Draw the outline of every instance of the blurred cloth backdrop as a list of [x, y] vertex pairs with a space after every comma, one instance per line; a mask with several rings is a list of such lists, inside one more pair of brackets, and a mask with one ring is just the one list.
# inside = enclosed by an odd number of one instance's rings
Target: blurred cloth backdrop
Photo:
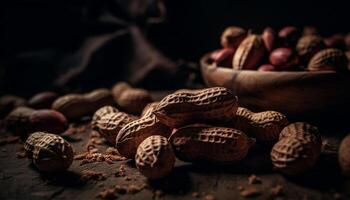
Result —
[[9, 93], [27, 96], [42, 90], [55, 90], [64, 92], [73, 91], [85, 91], [99, 87], [111, 87], [116, 81], [125, 80], [137, 86], [153, 89], [168, 89], [190, 86], [199, 74], [197, 65], [192, 63], [198, 61], [202, 54], [219, 47], [219, 37], [223, 29], [229, 25], [236, 25], [251, 29], [255, 32], [260, 32], [266, 25], [278, 29], [285, 25], [294, 25], [298, 26], [311, 25], [316, 26], [323, 35], [339, 32], [346, 33], [349, 29], [349, 8], [346, 1], [311, 2], [303, 1], [268, 1], [196, 0], [88, 0], [1, 0], [0, 7], [0, 86], [1, 93]]

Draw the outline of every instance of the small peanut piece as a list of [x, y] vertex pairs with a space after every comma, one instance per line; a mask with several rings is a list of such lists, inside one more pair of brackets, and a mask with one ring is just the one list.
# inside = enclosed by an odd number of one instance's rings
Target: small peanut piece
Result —
[[264, 43], [260, 35], [250, 34], [252, 35], [247, 36], [241, 43], [237, 49], [232, 62], [233, 69], [239, 70], [243, 69], [252, 70], [257, 69], [260, 62], [266, 50], [265, 49]]
[[136, 156], [135, 155], [136, 166], [141, 173], [145, 176], [150, 179], [157, 179], [162, 178], [166, 176], [170, 173], [174, 166], [175, 162], [175, 157], [172, 149], [166, 137], [158, 135], [154, 135], [147, 138], [138, 146]]
[[320, 154], [322, 141], [318, 131], [317, 127], [311, 125], [303, 122], [297, 122], [289, 125], [283, 129], [280, 135], [280, 139], [273, 147], [271, 153], [271, 157], [274, 168], [279, 171], [286, 174], [293, 175], [300, 174], [312, 168], [316, 162]]
[[308, 70], [313, 71], [347, 71], [348, 62], [347, 58], [345, 54], [342, 50], [329, 48], [331, 49], [325, 49], [320, 51], [313, 56], [310, 61], [308, 65]]
[[62, 171], [68, 169], [71, 164], [73, 160], [73, 150], [71, 145], [61, 137], [56, 135], [42, 132], [37, 132], [30, 135], [24, 145], [27, 157], [32, 159], [33, 163], [39, 171], [44, 172]]
[[169, 136], [171, 131], [169, 127], [160, 122], [152, 112], [147, 115], [145, 115], [139, 119], [133, 121], [125, 125], [119, 132], [116, 139], [116, 148], [121, 155], [125, 157], [130, 159], [134, 158], [137, 148], [143, 140], [150, 136], [155, 135], [161, 135], [165, 137]]
[[339, 156], [338, 155], [339, 166], [343, 175], [348, 176], [350, 176], [350, 137], [348, 134], [342, 141], [339, 148], [338, 152]]
[[184, 90], [178, 91], [163, 98], [156, 108], [153, 112], [160, 121], [171, 128], [175, 128], [194, 123], [202, 123], [217, 124], [221, 125], [230, 122], [232, 119], [232, 113], [236, 113], [237, 107], [237, 97], [229, 89], [221, 87], [212, 87], [212, 88], [193, 90]]
[[110, 91], [106, 89], [100, 88], [102, 89], [97, 89], [89, 93], [85, 94], [69, 94], [61, 97], [56, 100], [52, 105], [52, 109], [56, 110], [62, 113], [66, 118], [70, 120], [74, 119], [78, 119], [86, 115], [90, 114], [94, 112], [101, 107], [107, 105], [113, 105], [114, 103], [113, 98]]
[[46, 109], [34, 110], [30, 108], [24, 107], [19, 107], [11, 112], [5, 119], [7, 127], [11, 132], [22, 137], [22, 138], [26, 138], [29, 133], [37, 131], [41, 131], [50, 132], [56, 134], [62, 133], [64, 131], [68, 128], [68, 123], [65, 117], [60, 113], [54, 110]]
[[123, 112], [118, 111], [116, 108], [109, 106], [105, 106], [96, 111], [91, 121], [92, 129], [99, 132], [99, 134], [105, 138], [110, 144], [115, 145], [116, 138], [121, 128], [127, 124], [137, 119], [137, 117]]
[[239, 107], [234, 118], [233, 124], [233, 128], [240, 130], [252, 137], [256, 138], [259, 141], [267, 141], [265, 142], [273, 141], [271, 142], [279, 140], [279, 135], [283, 128], [289, 124], [287, 117], [281, 113], [274, 111], [267, 111], [255, 113], [243, 107]]
[[250, 147], [255, 144], [255, 139], [250, 138], [243, 132], [235, 129], [222, 127], [212, 127], [205, 125], [196, 124], [177, 129], [172, 134], [169, 139], [175, 153], [176, 157], [183, 161], [190, 162], [206, 161], [211, 162], [236, 162], [241, 160], [246, 157], [247, 154]]

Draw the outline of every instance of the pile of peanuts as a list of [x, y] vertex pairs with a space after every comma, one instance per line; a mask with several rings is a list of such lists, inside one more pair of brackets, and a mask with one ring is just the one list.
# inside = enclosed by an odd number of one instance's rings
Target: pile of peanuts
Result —
[[[91, 124], [92, 129], [100, 134], [111, 145], [115, 147], [120, 155], [128, 159], [134, 159], [138, 170], [149, 179], [157, 179], [167, 176], [175, 166], [176, 158], [185, 162], [230, 163], [237, 163], [246, 158], [250, 150], [254, 145], [261, 144], [273, 145], [271, 152], [271, 161], [275, 169], [284, 174], [295, 175], [304, 173], [311, 169], [317, 161], [321, 151], [322, 142], [318, 128], [305, 122], [290, 123], [284, 114], [274, 111], [267, 111], [255, 113], [245, 108], [238, 106], [238, 97], [229, 89], [222, 87], [216, 87], [192, 90], [188, 89], [182, 89], [166, 96], [160, 102], [154, 102], [149, 92], [139, 88], [134, 88], [123, 82], [118, 82], [111, 90], [105, 89], [98, 89], [86, 94], [69, 94], [60, 97], [51, 93], [42, 93], [32, 98], [29, 102], [35, 102], [35, 106], [31, 103], [15, 108], [6, 116], [5, 120], [8, 130], [26, 140], [24, 147], [27, 156], [39, 170], [45, 172], [67, 170], [73, 161], [74, 151], [70, 144], [58, 135], [65, 131], [68, 123], [86, 116], [92, 115]], [[350, 174], [350, 151], [347, 137], [339, 151], [339, 162], [344, 174]]]
[[302, 30], [297, 27], [291, 26], [284, 27], [277, 32], [270, 27], [265, 28], [261, 34], [255, 33], [236, 26], [230, 26], [225, 29], [221, 36], [220, 41], [222, 48], [211, 53], [210, 60], [214, 65], [241, 70], [276, 71], [334, 71], [341, 72], [348, 71], [350, 67], [349, 61], [350, 57], [350, 33], [347, 35], [341, 34], [337, 34], [327, 37], [322, 37], [315, 27], [306, 27]]

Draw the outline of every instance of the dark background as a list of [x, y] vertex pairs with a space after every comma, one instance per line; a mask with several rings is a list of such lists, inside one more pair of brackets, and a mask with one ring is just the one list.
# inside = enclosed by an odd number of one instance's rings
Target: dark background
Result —
[[[219, 47], [219, 37], [222, 31], [226, 26], [233, 25], [241, 26], [259, 33], [265, 26], [271, 26], [277, 30], [286, 25], [294, 25], [300, 27], [311, 25], [317, 27], [324, 37], [338, 32], [347, 33], [349, 29], [349, 7], [347, 1], [329, 1], [325, 2], [307, 1], [242, 1], [222, 0], [218, 1], [200, 0], [164, 0], [163, 3], [155, 0], [103, 0], [74, 0], [70, 1], [58, 0], [54, 1], [36, 0], [8, 0], [0, 2], [0, 88], [3, 93], [9, 93], [27, 96], [42, 90], [75, 91], [83, 91], [98, 87], [111, 87], [113, 83], [119, 80], [126, 80], [135, 85], [156, 89], [183, 87], [188, 67], [187, 61], [197, 62], [204, 53]], [[102, 38], [107, 40], [103, 44], [92, 47], [88, 45]], [[72, 69], [79, 69], [70, 76]]]

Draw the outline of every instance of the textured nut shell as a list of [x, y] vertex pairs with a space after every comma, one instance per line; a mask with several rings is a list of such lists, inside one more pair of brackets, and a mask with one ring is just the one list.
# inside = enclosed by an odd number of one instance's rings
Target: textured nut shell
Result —
[[92, 118], [91, 122], [91, 126], [93, 130], [98, 130], [96, 125], [97, 125], [98, 120], [99, 120], [104, 116], [107, 114], [114, 113], [115, 113], [119, 112], [117, 108], [110, 106], [105, 106], [103, 107], [102, 107], [95, 112]]
[[61, 137], [53, 134], [45, 134], [35, 143], [32, 155], [34, 164], [38, 169], [40, 171], [46, 172], [66, 170], [71, 164], [73, 160], [73, 150], [71, 145]]
[[324, 49], [313, 56], [308, 65], [308, 70], [313, 71], [333, 70], [336, 71], [346, 71], [347, 69], [348, 61], [343, 51], [336, 49]]
[[28, 101], [28, 106], [33, 108], [38, 109], [51, 108], [52, 104], [59, 96], [58, 94], [54, 92], [46, 91], [47, 92], [42, 92], [35, 95]]
[[241, 70], [242, 69], [248, 69], [252, 70], [257, 69], [263, 56], [265, 52], [265, 49], [263, 41], [261, 37], [257, 35], [252, 34], [252, 35], [247, 36], [242, 42], [237, 49], [235, 54], [233, 58], [233, 64], [232, 62], [233, 69]]
[[99, 120], [98, 120], [95, 126], [95, 130], [96, 130], [110, 143], [114, 145], [115, 145], [117, 135], [122, 127], [131, 122], [137, 119], [137, 117], [123, 112], [119, 112], [115, 113], [114, 112], [103, 115]]
[[30, 121], [30, 116], [34, 111], [33, 109], [26, 107], [18, 107], [8, 114], [6, 118], [5, 117], [5, 122], [8, 130], [15, 134], [15, 135], [24, 136], [28, 134], [28, 131], [30, 131], [30, 125], [29, 127]]
[[320, 154], [320, 150], [322, 145], [322, 142], [320, 134], [318, 128], [307, 123], [303, 122], [296, 122], [291, 124], [290, 124], [283, 129], [280, 134], [279, 138], [280, 140], [284, 138], [289, 137], [296, 138], [300, 140], [304, 143], [310, 143], [313, 147], [315, 151], [315, 154]]
[[237, 111], [234, 120], [234, 128], [241, 130], [250, 136], [254, 137], [258, 140], [263, 141], [277, 141], [280, 133], [283, 128], [289, 123], [287, 117], [281, 113], [274, 111], [267, 111], [256, 113], [254, 113], [249, 110], [245, 108], [240, 107]]
[[160, 121], [168, 126], [173, 128], [195, 123], [201, 123], [224, 124], [232, 120], [232, 113], [235, 113], [237, 109], [237, 97], [228, 89], [221, 87], [206, 88], [208, 89], [178, 91], [163, 98], [155, 110], [154, 113]]
[[325, 48], [325, 45], [322, 37], [315, 35], [308, 35], [300, 38], [296, 46], [296, 50], [299, 56], [306, 62], [307, 62], [319, 51]]
[[84, 96], [83, 95], [75, 94], [69, 94], [58, 98], [53, 104], [51, 108], [60, 112], [68, 119], [76, 119], [88, 114], [92, 111], [91, 105], [88, 99], [84, 98]]
[[48, 133], [42, 132], [35, 132], [31, 134], [30, 134], [26, 141], [25, 141], [24, 145], [24, 149], [26, 153], [26, 155], [28, 158], [32, 158], [32, 155], [35, 144], [46, 134]]
[[170, 173], [174, 166], [175, 162], [175, 157], [172, 149], [166, 138], [162, 136], [158, 135], [154, 135], [147, 138], [138, 146], [137, 151], [135, 158], [136, 166], [141, 173], [145, 176], [150, 179], [158, 179], [164, 177]]
[[230, 26], [225, 29], [221, 36], [220, 42], [223, 47], [228, 48], [237, 48], [238, 46], [247, 35], [247, 32], [242, 28], [234, 26]]
[[150, 136], [155, 135], [161, 135], [167, 137], [169, 136], [171, 131], [170, 128], [165, 125], [158, 120], [155, 115], [151, 114], [151, 115], [140, 118], [125, 125], [119, 132], [116, 139], [116, 148], [121, 155], [127, 158], [134, 158], [138, 145], [145, 139]]
[[342, 173], [347, 176], [350, 176], [350, 135], [347, 135], [342, 141], [339, 148], [339, 157], [338, 155], [340, 170], [341, 168]]
[[145, 116], [149, 116], [149, 115], [153, 114], [153, 112], [159, 103], [160, 102], [154, 102], [147, 104], [143, 110], [141, 114], [141, 117]]
[[302, 173], [308, 170], [313, 167], [316, 161], [317, 161], [318, 155], [315, 155], [314, 151], [310, 143], [303, 143], [300, 139], [290, 137], [286, 137], [278, 141], [273, 147], [271, 153], [271, 157], [273, 165], [275, 169], [284, 173], [287, 174], [293, 175]]
[[128, 113], [135, 114], [139, 115], [147, 104], [152, 102], [153, 101], [151, 96], [149, 92], [143, 89], [136, 89], [132, 88], [134, 89], [128, 89], [123, 92], [120, 96], [117, 101], [118, 106], [123, 110]]
[[181, 160], [189, 162], [203, 161], [216, 162], [235, 162], [243, 159], [247, 154], [249, 149], [255, 142], [255, 140], [249, 137], [241, 131], [234, 129], [230, 128], [218, 127], [211, 127], [200, 125], [191, 125], [175, 130], [174, 133], [170, 136], [169, 140], [173, 147], [176, 156]]
[[112, 88], [111, 93], [112, 91], [112, 95], [115, 101], [117, 101], [122, 93], [126, 90], [132, 87], [127, 83], [125, 82], [117, 82]]
[[48, 109], [39, 109], [41, 110], [34, 111], [30, 116], [30, 131], [34, 132], [35, 131], [40, 131], [49, 132], [55, 134], [59, 134], [63, 132], [68, 128], [68, 124], [67, 120], [63, 114], [54, 110]]

